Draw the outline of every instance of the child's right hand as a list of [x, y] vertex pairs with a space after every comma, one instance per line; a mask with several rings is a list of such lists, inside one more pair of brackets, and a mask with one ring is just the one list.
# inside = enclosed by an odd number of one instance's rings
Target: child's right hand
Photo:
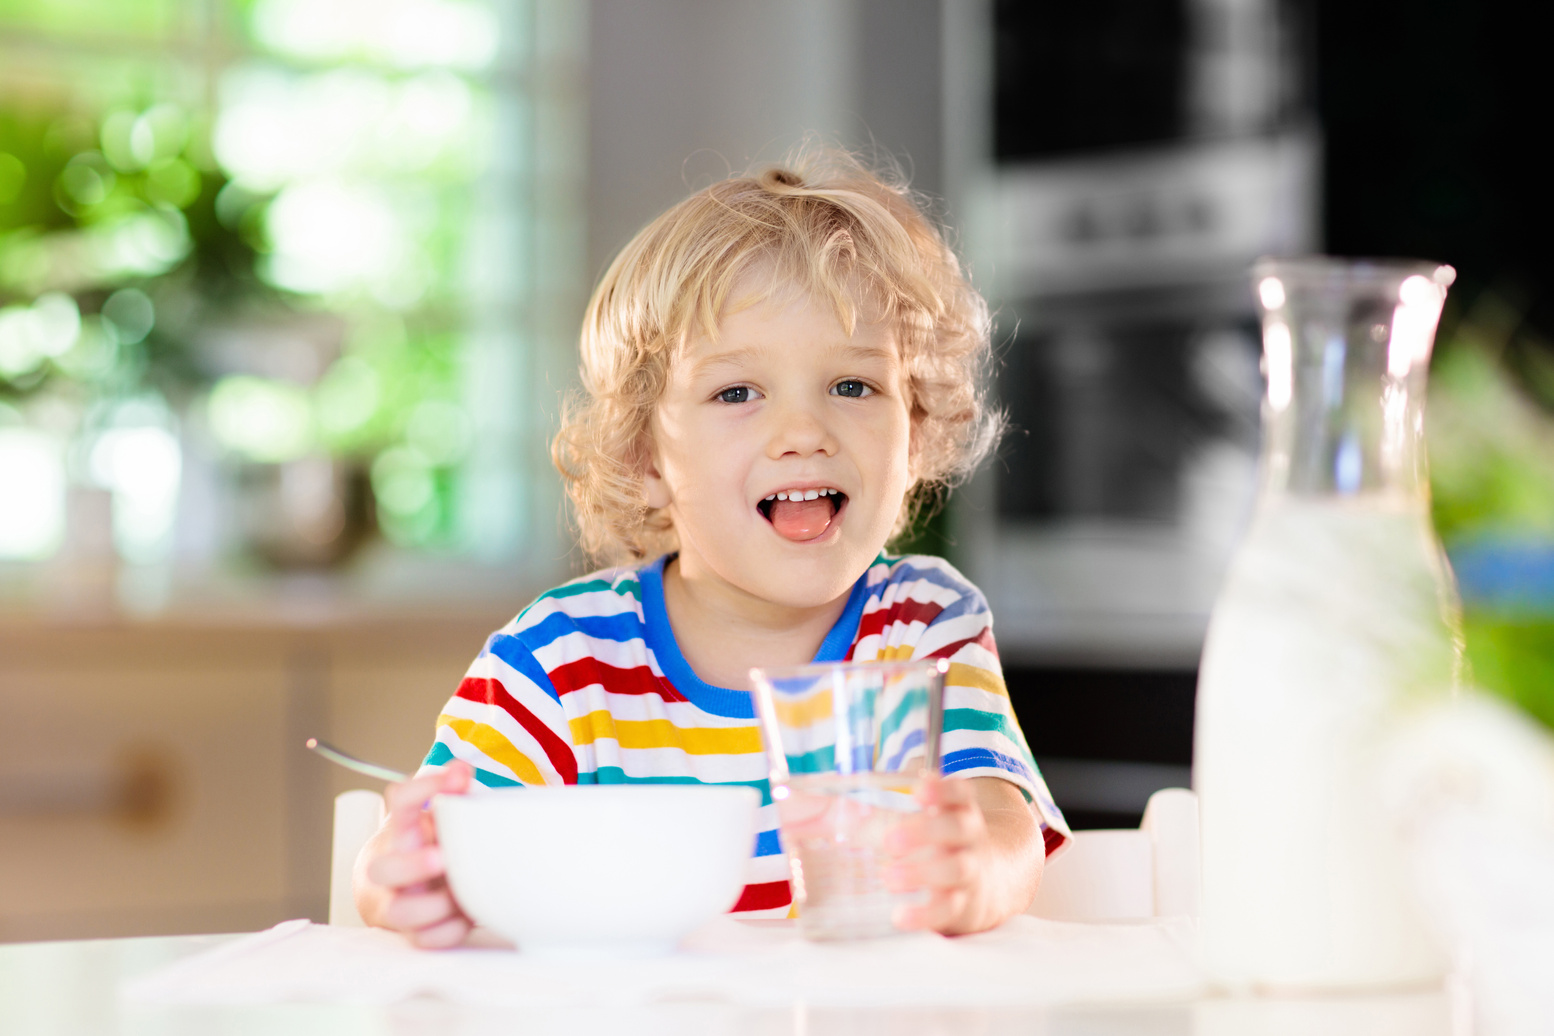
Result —
[[357, 908], [366, 924], [402, 932], [416, 945], [433, 949], [459, 945], [473, 927], [449, 890], [433, 816], [424, 806], [436, 794], [465, 794], [471, 785], [473, 770], [467, 763], [455, 760], [442, 768], [386, 788], [387, 815], [381, 829], [367, 842], [357, 860], [354, 876], [354, 891]]

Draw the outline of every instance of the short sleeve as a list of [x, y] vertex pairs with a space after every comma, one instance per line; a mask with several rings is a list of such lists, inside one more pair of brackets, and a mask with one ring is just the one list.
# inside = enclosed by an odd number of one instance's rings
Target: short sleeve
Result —
[[1014, 713], [992, 633], [992, 614], [982, 593], [945, 564], [934, 581], [940, 606], [918, 635], [912, 657], [927, 659], [946, 658], [950, 664], [945, 683], [943, 729], [940, 748], [942, 773], [958, 777], [997, 777], [1018, 785], [1037, 814], [1049, 855], [1072, 837], [1066, 821], [1053, 800]]
[[474, 767], [476, 782], [487, 787], [574, 784], [578, 782], [578, 766], [564, 709], [548, 676], [525, 643], [515, 623], [492, 635], [437, 718], [435, 740], [423, 763], [423, 769], [461, 759]]

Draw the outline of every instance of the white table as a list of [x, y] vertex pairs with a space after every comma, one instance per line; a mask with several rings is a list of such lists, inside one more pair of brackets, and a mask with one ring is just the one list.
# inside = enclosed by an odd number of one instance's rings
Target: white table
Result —
[[1451, 1036], [1464, 1030], [1450, 997], [1439, 991], [1404, 995], [1291, 1000], [1201, 999], [1197, 1001], [1108, 1007], [1103, 1005], [1050, 1008], [814, 1008], [802, 1004], [756, 1009], [716, 1003], [676, 1003], [629, 1009], [560, 1009], [526, 1012], [475, 1008], [431, 1000], [411, 1000], [385, 1009], [324, 1003], [231, 1007], [153, 1006], [120, 1000], [118, 983], [238, 937], [234, 936], [174, 936], [166, 937], [0, 945], [0, 1032], [8, 1036], [97, 1036], [101, 1034], [222, 1034], [306, 1036], [313, 1033], [400, 1036], [495, 1033], [555, 1034], [738, 1034], [742, 1036], [817, 1036], [824, 1034], [886, 1034], [893, 1036], [980, 1036], [984, 1034], [1218, 1036], [1322, 1034], [1326, 1036]]

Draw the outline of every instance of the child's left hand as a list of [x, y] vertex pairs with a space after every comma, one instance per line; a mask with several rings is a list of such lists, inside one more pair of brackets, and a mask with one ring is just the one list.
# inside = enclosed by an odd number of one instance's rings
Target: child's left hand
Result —
[[924, 807], [888, 835], [886, 846], [893, 858], [886, 875], [886, 886], [899, 893], [926, 889], [927, 897], [923, 904], [897, 908], [896, 925], [903, 929], [928, 929], [947, 934], [962, 934], [990, 929], [1030, 905], [1040, 879], [1045, 852], [1041, 831], [1017, 786], [997, 778], [947, 779], [929, 776], [918, 796]]

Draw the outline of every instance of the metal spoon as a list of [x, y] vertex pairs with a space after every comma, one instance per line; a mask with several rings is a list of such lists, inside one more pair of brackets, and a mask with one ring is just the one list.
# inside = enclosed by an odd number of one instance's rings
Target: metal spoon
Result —
[[367, 776], [393, 782], [403, 782], [409, 779], [409, 775], [392, 769], [357, 758], [336, 748], [317, 738], [309, 738], [305, 743], [306, 747], [334, 763]]

